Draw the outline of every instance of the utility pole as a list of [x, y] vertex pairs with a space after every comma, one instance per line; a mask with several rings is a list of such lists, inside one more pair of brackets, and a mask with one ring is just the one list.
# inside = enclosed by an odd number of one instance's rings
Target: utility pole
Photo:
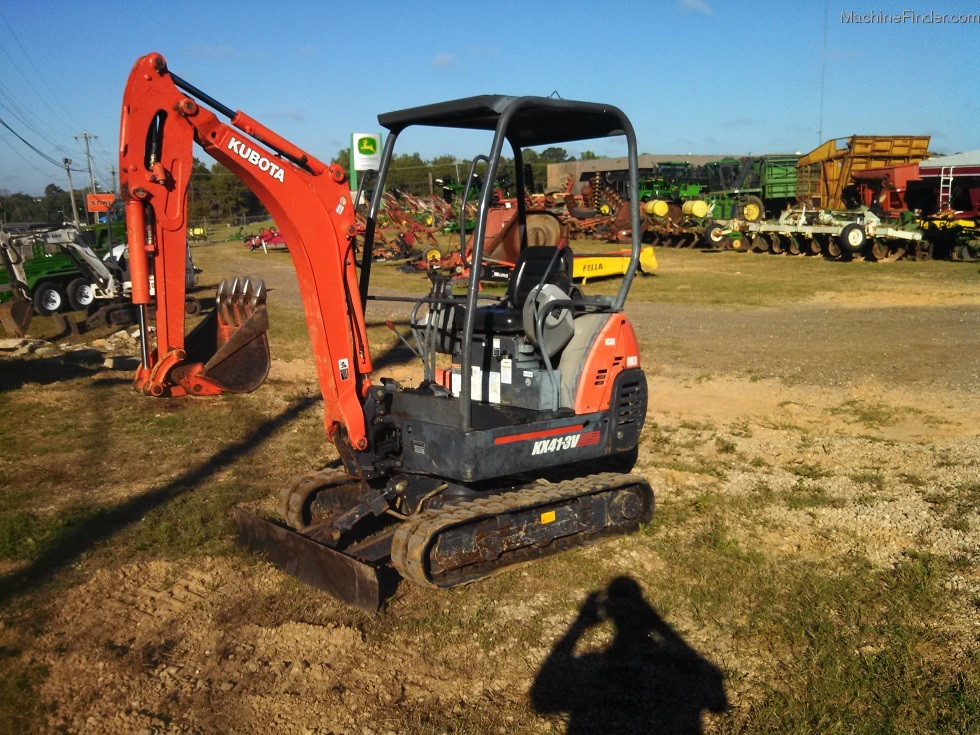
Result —
[[68, 158], [64, 158], [63, 161], [67, 175], [72, 209], [73, 221], [76, 228], [80, 228], [77, 205], [76, 204], [75, 194], [72, 182], [70, 166], [72, 161]]
[[[97, 136], [93, 136], [88, 134], [86, 130], [80, 135], [75, 135], [76, 139], [83, 138], [85, 142], [85, 146], [91, 189], [91, 193], [97, 193], [95, 183], [90, 152], [89, 141], [91, 139], [97, 139]], [[98, 216], [93, 212], [93, 219]]]
[[825, 13], [823, 35], [823, 48], [821, 56], [822, 62], [821, 70], [820, 89], [819, 124], [817, 146], [822, 145], [823, 141], [824, 105], [827, 56], [827, 41], [829, 10], [829, 0], [825, 0]]
[[110, 168], [111, 178], [111, 189], [112, 193], [117, 194], [116, 183], [116, 171], [114, 167]]

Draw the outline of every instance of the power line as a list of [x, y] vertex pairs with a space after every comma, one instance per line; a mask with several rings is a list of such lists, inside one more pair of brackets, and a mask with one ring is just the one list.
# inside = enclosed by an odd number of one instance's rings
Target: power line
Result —
[[[20, 129], [27, 131], [37, 140], [42, 140], [47, 148], [74, 157], [78, 157], [77, 146], [67, 146], [56, 141], [45, 130], [60, 130], [66, 123], [66, 119], [79, 127], [85, 127], [75, 119], [34, 62], [32, 57], [4, 13], [0, 9], [0, 18], [20, 51], [14, 55], [0, 42], [0, 50], [23, 80], [35, 100], [39, 100], [49, 112], [39, 116], [26, 105], [19, 103], [9, 86], [0, 85], [0, 110], [4, 111], [8, 120], [13, 118]], [[0, 125], [10, 131], [17, 139], [50, 164], [64, 170], [63, 164], [30, 142], [20, 133], [5, 120], [0, 119]], [[4, 140], [18, 156], [39, 173], [44, 173], [24, 157], [10, 141]], [[23, 67], [24, 59], [33, 71], [34, 80], [26, 73]], [[57, 111], [49, 100], [53, 102], [62, 112]], [[98, 167], [102, 179], [102, 168]], [[83, 171], [76, 169], [76, 174]]]
[[26, 164], [39, 173], [45, 176], [50, 176], [48, 172], [43, 171], [35, 165], [32, 161], [27, 158], [8, 140], [4, 137], [0, 135], [0, 140], [7, 144], [16, 155], [23, 160]]
[[[108, 171], [110, 175], [110, 181], [115, 179], [115, 169], [117, 158], [108, 152], [102, 143], [100, 138], [96, 137], [95, 139], [97, 148], [101, 153], [102, 156], [110, 161]], [[101, 170], [104, 175], [107, 170], [103, 164], [99, 163], [99, 160], [97, 156], [93, 156], [97, 170]]]
[[37, 148], [18, 133], [0, 116], [0, 124], [18, 138], [23, 143], [45, 160], [58, 168], [62, 168], [63, 164]]
[[0, 97], [6, 100], [9, 105], [0, 103], [0, 107], [7, 112], [20, 123], [46, 142], [52, 147], [63, 152], [67, 152], [64, 148], [56, 143], [30, 121], [28, 112], [21, 107], [11, 96], [1, 83], [0, 86]]
[[[15, 41], [20, 48], [23, 55], [31, 66], [49, 93], [51, 97], [58, 105], [69, 119], [72, 122], [78, 127], [85, 127], [80, 123], [78, 123], [53, 91], [36, 66], [25, 48], [19, 39], [13, 28], [1, 10], [0, 11], [0, 17], [9, 30]], [[33, 85], [8, 52], [0, 46], [11, 62], [34, 92], [37, 93], [37, 89]], [[38, 94], [39, 99], [46, 105], [51, 112], [55, 113], [56, 119], [60, 119], [60, 115]]]

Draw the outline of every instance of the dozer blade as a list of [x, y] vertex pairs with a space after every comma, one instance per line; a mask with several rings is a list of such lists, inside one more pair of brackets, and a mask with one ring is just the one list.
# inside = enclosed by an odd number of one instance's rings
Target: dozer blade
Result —
[[256, 390], [267, 378], [271, 364], [267, 332], [269, 325], [266, 303], [267, 288], [261, 279], [235, 278], [230, 285], [223, 279], [216, 289], [216, 308], [186, 338], [187, 363], [204, 362], [203, 376], [228, 393], [246, 393]]
[[14, 338], [20, 338], [26, 336], [28, 327], [32, 319], [34, 312], [33, 306], [29, 301], [15, 300], [0, 304], [0, 323], [9, 337]]
[[378, 574], [374, 567], [316, 542], [292, 530], [258, 517], [239, 508], [233, 508], [238, 529], [238, 541], [239, 545], [263, 557], [280, 569], [308, 584], [323, 590], [342, 601], [370, 611], [377, 611], [381, 605]]

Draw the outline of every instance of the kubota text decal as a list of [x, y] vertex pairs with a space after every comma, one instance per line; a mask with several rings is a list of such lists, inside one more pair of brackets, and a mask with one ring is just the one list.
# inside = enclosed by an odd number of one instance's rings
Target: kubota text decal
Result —
[[231, 137], [228, 144], [227, 148], [234, 152], [242, 158], [277, 180], [284, 183], [284, 172], [282, 168], [257, 151], [248, 146], [242, 141], [237, 140], [235, 137]]

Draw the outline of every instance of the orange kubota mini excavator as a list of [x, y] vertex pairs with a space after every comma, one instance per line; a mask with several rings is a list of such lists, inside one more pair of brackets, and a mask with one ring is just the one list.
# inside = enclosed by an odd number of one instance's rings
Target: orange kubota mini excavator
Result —
[[[125, 202], [134, 303], [140, 307], [142, 360], [135, 379], [135, 389], [156, 397], [254, 391], [269, 371], [265, 285], [258, 279], [238, 279], [218, 285], [215, 311], [184, 337], [184, 276], [187, 219], [186, 198], [195, 142], [255, 191], [284, 234], [296, 270], [324, 402], [325, 429], [344, 466], [305, 474], [280, 493], [280, 512], [288, 527], [235, 509], [241, 542], [300, 578], [360, 607], [378, 609], [395, 574], [424, 586], [444, 588], [484, 578], [504, 568], [634, 530], [652, 519], [654, 500], [650, 484], [632, 473], [647, 406], [647, 387], [634, 332], [623, 310], [640, 254], [638, 207], [632, 202], [632, 259], [616, 296], [585, 296], [571, 283], [571, 253], [565, 242], [527, 246], [522, 149], [613, 136], [626, 140], [631, 191], [638, 190], [636, 141], [630, 121], [614, 106], [550, 98], [479, 96], [379, 115], [388, 134], [362, 241], [358, 242], [353, 195], [341, 166], [324, 164], [243, 113], [229, 109], [168, 71], [164, 57], [152, 53], [137, 61], [125, 90], [121, 119], [120, 172]], [[433, 271], [426, 297], [369, 296], [375, 222], [396, 139], [406, 128], [418, 125], [492, 132], [484, 180], [494, 182], [503, 164], [504, 143], [512, 150], [517, 190], [519, 256], [503, 298], [481, 295], [481, 268], [473, 266], [464, 290]], [[405, 302], [425, 378], [415, 388], [388, 378], [374, 382], [363, 308], [373, 298]], [[479, 264], [492, 191], [488, 185], [480, 191], [471, 262]], [[156, 287], [155, 345], [147, 334], [151, 273]]]

